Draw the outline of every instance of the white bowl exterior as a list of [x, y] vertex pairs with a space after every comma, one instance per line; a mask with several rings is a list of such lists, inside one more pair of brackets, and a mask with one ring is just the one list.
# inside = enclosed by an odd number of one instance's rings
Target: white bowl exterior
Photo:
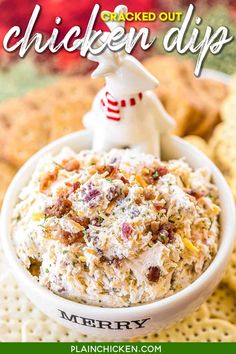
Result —
[[60, 297], [41, 287], [21, 264], [17, 256], [11, 240], [11, 222], [12, 210], [16, 203], [19, 193], [29, 180], [40, 158], [49, 152], [55, 154], [59, 152], [63, 146], [68, 146], [77, 151], [90, 148], [91, 140], [89, 132], [83, 131], [71, 134], [55, 141], [38, 152], [22, 167], [13, 180], [7, 191], [2, 208], [1, 232], [4, 250], [14, 275], [25, 293], [32, 302], [50, 317], [65, 326], [91, 336], [113, 340], [125, 339], [135, 336], [143, 335], [167, 326], [188, 315], [204, 302], [220, 281], [233, 248], [235, 231], [235, 206], [231, 192], [222, 175], [213, 163], [203, 154], [188, 143], [177, 137], [165, 137], [162, 141], [163, 158], [168, 159], [173, 159], [185, 157], [191, 166], [195, 168], [206, 166], [212, 171], [214, 183], [218, 186], [220, 193], [220, 200], [222, 208], [221, 221], [221, 242], [219, 250], [214, 260], [207, 270], [192, 284], [178, 293], [167, 298], [153, 303], [129, 308], [101, 308], [77, 303]]

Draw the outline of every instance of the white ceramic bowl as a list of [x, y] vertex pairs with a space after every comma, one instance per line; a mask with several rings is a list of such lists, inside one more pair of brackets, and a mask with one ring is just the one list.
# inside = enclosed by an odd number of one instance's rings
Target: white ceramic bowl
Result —
[[7, 191], [2, 208], [2, 214], [1, 231], [4, 250], [11, 269], [23, 291], [35, 305], [50, 317], [65, 326], [74, 329], [89, 335], [112, 340], [126, 339], [133, 336], [143, 335], [155, 330], [165, 327], [191, 313], [204, 302], [220, 281], [234, 244], [235, 226], [235, 207], [231, 192], [223, 177], [217, 168], [206, 156], [186, 142], [176, 137], [167, 137], [162, 140], [162, 154], [164, 159], [172, 159], [185, 157], [191, 166], [195, 168], [206, 166], [210, 168], [215, 183], [218, 187], [220, 192], [220, 203], [222, 208], [221, 219], [221, 239], [218, 253], [209, 267], [195, 282], [179, 292], [167, 298], [148, 304], [127, 308], [101, 308], [77, 303], [58, 296], [39, 285], [22, 265], [17, 257], [11, 238], [11, 222], [12, 212], [19, 193], [29, 180], [40, 158], [49, 152], [58, 153], [63, 146], [68, 146], [76, 151], [89, 148], [91, 144], [91, 139], [88, 131], [82, 131], [64, 137], [55, 141], [38, 152], [22, 167], [13, 180]]

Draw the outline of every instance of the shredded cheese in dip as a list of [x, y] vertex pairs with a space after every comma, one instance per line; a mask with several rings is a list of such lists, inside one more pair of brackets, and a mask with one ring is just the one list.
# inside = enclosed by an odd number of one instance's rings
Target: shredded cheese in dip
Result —
[[43, 286], [61, 296], [78, 302], [107, 307], [124, 307], [151, 302], [172, 295], [190, 284], [204, 272], [216, 254], [219, 240], [219, 224], [218, 219], [220, 211], [217, 188], [211, 181], [210, 171], [205, 168], [194, 170], [183, 160], [175, 160], [163, 162], [153, 156], [129, 150], [112, 150], [108, 153], [96, 153], [92, 151], [83, 151], [78, 154], [65, 147], [57, 156], [47, 156], [38, 165], [28, 185], [22, 190], [13, 214], [13, 237], [18, 256], [24, 265], [39, 282]]

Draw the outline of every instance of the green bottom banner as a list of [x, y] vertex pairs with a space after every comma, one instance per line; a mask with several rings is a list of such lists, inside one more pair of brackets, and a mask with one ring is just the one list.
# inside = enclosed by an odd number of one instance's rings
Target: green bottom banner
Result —
[[207, 353], [220, 354], [224, 352], [227, 354], [236, 354], [236, 343], [155, 343], [148, 342], [142, 343], [119, 342], [117, 343], [102, 342], [98, 343], [92, 342], [90, 343], [0, 343], [0, 352], [10, 354], [12, 353], [17, 354], [21, 353], [28, 354], [47, 354], [54, 353], [52, 354], [83, 353], [127, 353], [153, 353], [176, 354], [180, 353], [183, 354], [203, 354]]

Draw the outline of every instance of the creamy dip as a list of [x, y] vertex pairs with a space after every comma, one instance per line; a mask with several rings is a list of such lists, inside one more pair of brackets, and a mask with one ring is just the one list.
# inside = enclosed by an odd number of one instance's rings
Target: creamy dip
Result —
[[205, 168], [194, 170], [182, 159], [163, 162], [153, 156], [127, 149], [123, 150], [114, 149], [107, 153], [96, 153], [92, 151], [84, 151], [77, 153], [65, 147], [57, 156], [47, 156], [40, 161], [29, 183], [21, 192], [13, 216], [13, 237], [18, 257], [40, 284], [61, 296], [78, 302], [107, 307], [124, 307], [151, 302], [172, 295], [190, 284], [204, 272], [216, 255], [219, 239], [219, 224], [218, 219], [220, 211], [217, 188], [211, 181], [210, 171]]

